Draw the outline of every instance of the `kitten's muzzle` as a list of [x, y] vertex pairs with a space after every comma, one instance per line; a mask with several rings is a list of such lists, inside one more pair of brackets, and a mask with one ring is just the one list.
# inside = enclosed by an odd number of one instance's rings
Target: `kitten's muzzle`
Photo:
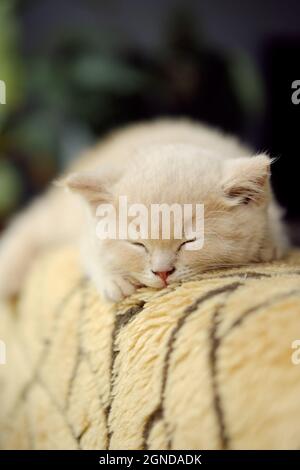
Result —
[[172, 270], [164, 271], [153, 271], [152, 269], [152, 273], [160, 277], [163, 282], [163, 283], [166, 288], [167, 284], [167, 280], [168, 276], [169, 276], [174, 273], [175, 269], [175, 268], [170, 269]]

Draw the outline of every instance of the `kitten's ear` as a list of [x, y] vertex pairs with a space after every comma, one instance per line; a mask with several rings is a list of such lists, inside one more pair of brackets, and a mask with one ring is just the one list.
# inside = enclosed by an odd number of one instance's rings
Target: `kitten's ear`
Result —
[[226, 199], [232, 206], [244, 204], [244, 205], [252, 202], [258, 205], [264, 202], [267, 197], [269, 188], [270, 170], [270, 166], [273, 160], [264, 154], [261, 154], [256, 156], [247, 158], [239, 158], [225, 161], [224, 175], [222, 187], [226, 197]]
[[104, 184], [99, 176], [92, 173], [84, 172], [82, 173], [77, 173], [71, 174], [64, 179], [65, 180], [58, 182], [59, 186], [64, 186], [72, 192], [79, 194], [85, 201], [87, 201], [92, 208], [96, 208], [99, 204], [104, 203], [110, 202], [112, 198], [111, 194], [106, 188]]

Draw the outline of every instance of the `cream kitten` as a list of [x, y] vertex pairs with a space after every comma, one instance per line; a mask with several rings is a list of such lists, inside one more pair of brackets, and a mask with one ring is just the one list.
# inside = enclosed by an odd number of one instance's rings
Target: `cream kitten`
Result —
[[[81, 159], [71, 170], [71, 175], [63, 179], [64, 185], [80, 196], [77, 201], [72, 194], [67, 194], [60, 188], [52, 188], [13, 221], [0, 242], [0, 295], [5, 296], [17, 294], [33, 257], [48, 244], [80, 239], [83, 268], [94, 283], [99, 292], [111, 301], [118, 301], [131, 294], [141, 285], [161, 288], [168, 284], [187, 279], [198, 273], [216, 268], [276, 259], [282, 255], [287, 243], [280, 217], [281, 212], [274, 200], [270, 186], [270, 158], [264, 154], [252, 156], [250, 151], [235, 140], [205, 126], [185, 120], [160, 120], [151, 123], [136, 125], [115, 133]], [[195, 242], [186, 238], [167, 240], [163, 239], [119, 240], [100, 240], [95, 233], [97, 224], [96, 209], [102, 202], [117, 205], [118, 197], [126, 195], [129, 203], [142, 203], [148, 208], [154, 203], [204, 204], [204, 247], [199, 250], [188, 250], [188, 244]]]

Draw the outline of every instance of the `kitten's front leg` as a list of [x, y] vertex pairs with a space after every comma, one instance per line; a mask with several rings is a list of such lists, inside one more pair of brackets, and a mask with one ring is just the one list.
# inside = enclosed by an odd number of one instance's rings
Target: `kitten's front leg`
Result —
[[138, 285], [121, 275], [112, 273], [110, 269], [95, 261], [95, 257], [88, 256], [87, 251], [82, 251], [82, 262], [84, 270], [102, 297], [111, 302], [118, 302], [131, 295], [136, 291]]
[[102, 242], [91, 237], [88, 232], [85, 232], [81, 241], [81, 259], [84, 272], [85, 272], [95, 286], [101, 297], [111, 302], [118, 302], [132, 295], [140, 285], [124, 273], [124, 275], [117, 273], [118, 269], [118, 265], [116, 265], [110, 246], [107, 246], [105, 242]]

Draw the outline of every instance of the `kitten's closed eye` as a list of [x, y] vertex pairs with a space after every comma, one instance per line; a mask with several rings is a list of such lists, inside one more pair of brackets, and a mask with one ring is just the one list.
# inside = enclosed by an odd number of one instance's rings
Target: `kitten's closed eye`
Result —
[[[132, 240], [127, 240], [127, 242], [131, 244], [133, 246], [139, 247], [143, 249], [148, 253], [148, 249], [147, 248], [143, 243], [139, 242], [131, 241]], [[196, 241], [196, 237], [193, 237], [195, 238], [189, 240], [185, 240], [185, 241], [181, 243], [177, 249], [177, 253], [178, 252], [188, 244]]]
[[143, 249], [147, 252], [148, 252], [148, 250], [146, 246], [144, 244], [140, 242], [130, 241], [132, 240], [127, 240], [127, 242], [134, 246], [139, 247]]
[[192, 238], [194, 239], [187, 240], [180, 244], [177, 250], [177, 252], [181, 250], [183, 248], [188, 244], [193, 242], [196, 241], [196, 237]]

